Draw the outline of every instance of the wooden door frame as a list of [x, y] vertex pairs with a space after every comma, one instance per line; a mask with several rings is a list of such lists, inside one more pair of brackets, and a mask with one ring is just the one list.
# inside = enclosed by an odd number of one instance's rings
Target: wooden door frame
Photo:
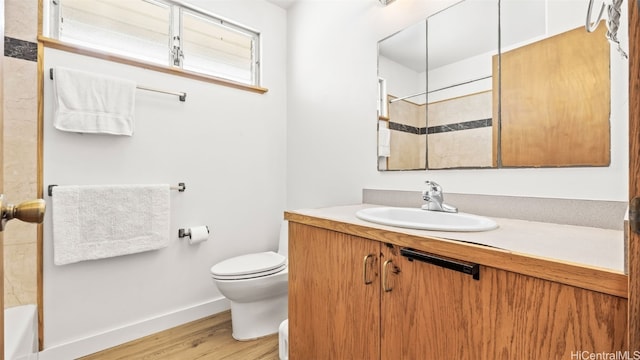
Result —
[[[629, 124], [629, 201], [640, 196], [640, 8], [640, 0], [629, 0]], [[628, 273], [629, 288], [628, 301], [628, 338], [629, 350], [633, 352], [640, 351], [640, 234], [629, 230], [628, 259], [629, 268]]]
[[[44, 110], [44, 45], [42, 41], [38, 41], [37, 46], [37, 119], [37, 180], [36, 178], [37, 185], [36, 196], [40, 199], [44, 198], [43, 171], [43, 144]], [[43, 261], [43, 255], [44, 251], [43, 240], [44, 236], [43, 223], [37, 225], [37, 244], [36, 257], [37, 294], [38, 338], [38, 345], [40, 351], [44, 350], [44, 308], [43, 291], [44, 285], [43, 274], [44, 270]], [[44, 0], [38, 0], [37, 29], [38, 38], [43, 35], [43, 15]]]
[[[4, 360], [4, 349], [5, 345], [4, 340], [4, 244], [3, 235], [0, 231], [0, 360]], [[0, 36], [4, 39], [5, 27], [5, 0], [0, 0]], [[4, 182], [4, 151], [2, 151], [2, 155], [0, 155], [0, 195], [4, 192], [3, 186]], [[3, 115], [3, 111], [0, 111], [0, 149], [3, 149], [4, 144], [3, 133], [4, 126]], [[4, 84], [4, 56], [0, 61], [0, 84]], [[0, 86], [0, 104], [4, 104], [3, 90], [3, 86]], [[4, 54], [4, 40], [0, 47], [2, 50], [2, 54]]]

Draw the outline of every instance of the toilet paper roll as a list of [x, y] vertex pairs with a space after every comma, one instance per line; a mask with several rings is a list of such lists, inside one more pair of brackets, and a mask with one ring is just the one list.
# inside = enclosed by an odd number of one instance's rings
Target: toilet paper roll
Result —
[[208, 240], [209, 232], [209, 230], [207, 226], [197, 226], [199, 227], [194, 227], [190, 228], [191, 235], [189, 240], [189, 244], [194, 244], [202, 242]]

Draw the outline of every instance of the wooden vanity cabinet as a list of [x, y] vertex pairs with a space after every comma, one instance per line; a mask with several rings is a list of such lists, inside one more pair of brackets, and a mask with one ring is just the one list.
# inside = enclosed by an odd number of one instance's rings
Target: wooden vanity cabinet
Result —
[[[613, 352], [626, 350], [626, 299], [485, 266], [462, 263], [478, 270], [477, 276], [403, 256], [401, 247], [325, 229], [290, 222], [289, 283], [289, 344], [290, 359], [383, 359], [387, 360], [440, 359], [573, 359], [578, 352]], [[372, 256], [365, 261], [368, 254], [377, 254], [376, 259]]]

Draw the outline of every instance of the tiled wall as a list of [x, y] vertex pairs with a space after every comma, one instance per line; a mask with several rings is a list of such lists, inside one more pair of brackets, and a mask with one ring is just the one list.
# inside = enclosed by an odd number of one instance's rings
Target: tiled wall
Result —
[[[391, 155], [388, 159], [388, 170], [397, 170], [424, 169], [426, 165], [426, 123], [426, 106], [418, 104], [405, 100], [389, 103], [389, 129], [391, 129], [391, 137], [390, 141], [391, 149]], [[389, 96], [391, 100], [395, 97]]]
[[[428, 117], [425, 113], [427, 106], [403, 100], [389, 104], [389, 129], [391, 129], [391, 155], [388, 159], [388, 170], [424, 169], [427, 164], [429, 169], [491, 167], [493, 163], [492, 154], [493, 138], [492, 117], [493, 105], [492, 92], [488, 91], [428, 104]], [[424, 126], [427, 119], [429, 126]], [[428, 165], [426, 159], [428, 153]]]
[[429, 104], [428, 123], [428, 165], [430, 169], [465, 167], [492, 167], [492, 92], [488, 91]]
[[[36, 198], [37, 192], [37, 24], [38, 0], [5, 0], [5, 11], [4, 102], [4, 185], [5, 200], [14, 204]], [[8, 224], [4, 234], [4, 258], [5, 306], [8, 307], [36, 302], [37, 286], [37, 265], [36, 226], [15, 220]]]

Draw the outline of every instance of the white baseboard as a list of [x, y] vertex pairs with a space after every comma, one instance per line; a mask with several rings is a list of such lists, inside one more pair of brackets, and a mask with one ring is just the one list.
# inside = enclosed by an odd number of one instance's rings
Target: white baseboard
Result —
[[47, 348], [39, 353], [39, 360], [62, 360], [73, 359], [84, 356], [134, 340], [149, 335], [183, 324], [217, 313], [228, 310], [230, 306], [226, 298], [222, 297], [204, 303], [181, 309], [172, 312], [97, 334], [78, 339], [68, 343], [55, 345]]

